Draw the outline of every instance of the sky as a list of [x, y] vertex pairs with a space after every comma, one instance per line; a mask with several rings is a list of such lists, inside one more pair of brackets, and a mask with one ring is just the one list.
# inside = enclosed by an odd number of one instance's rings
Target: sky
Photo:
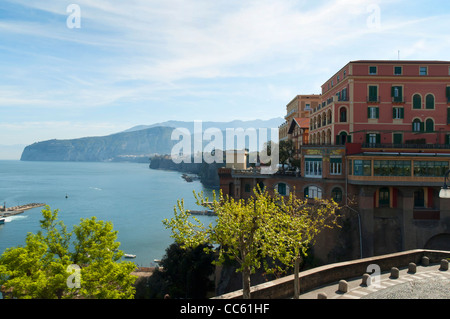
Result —
[[285, 116], [287, 104], [298, 94], [319, 94], [321, 85], [332, 75], [350, 61], [375, 59], [428, 60], [450, 60], [450, 2], [446, 0], [270, 0], [95, 0], [0, 0], [0, 146], [0, 158], [15, 157], [24, 145], [50, 139], [65, 139], [113, 134], [138, 125], [146, 125], [171, 120], [191, 121], [196, 120], [225, 122], [235, 120], [268, 119]]

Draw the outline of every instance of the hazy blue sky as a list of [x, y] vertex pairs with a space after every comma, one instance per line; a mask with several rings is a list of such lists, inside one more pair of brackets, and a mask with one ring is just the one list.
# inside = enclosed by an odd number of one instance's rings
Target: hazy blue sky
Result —
[[[0, 0], [0, 145], [26, 144], [54, 138], [58, 139], [110, 134], [141, 124], [150, 124], [167, 120], [203, 120], [226, 121], [236, 119], [267, 119], [285, 115], [285, 105], [297, 94], [319, 93], [320, 85], [349, 61], [365, 59], [397, 59], [399, 49], [401, 59], [450, 60], [450, 2], [435, 0], [332, 0], [328, 1], [296, 0], [238, 0], [94, 0]], [[76, 12], [66, 10], [72, 2], [80, 8], [79, 20]], [[79, 22], [80, 28], [69, 28]]]

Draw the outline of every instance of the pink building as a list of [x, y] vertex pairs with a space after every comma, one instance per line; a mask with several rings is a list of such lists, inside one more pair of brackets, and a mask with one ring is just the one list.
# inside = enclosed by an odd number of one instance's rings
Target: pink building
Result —
[[450, 61], [353, 61], [346, 65], [322, 85], [322, 100], [319, 106], [311, 111], [310, 143], [322, 145], [326, 144], [331, 145], [349, 142], [383, 146], [395, 144], [450, 144], [450, 110]]

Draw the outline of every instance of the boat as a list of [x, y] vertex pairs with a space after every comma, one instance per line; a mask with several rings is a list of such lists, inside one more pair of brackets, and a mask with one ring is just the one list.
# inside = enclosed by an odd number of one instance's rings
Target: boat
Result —
[[124, 257], [127, 258], [136, 258], [136, 255], [130, 254], [124, 254]]
[[5, 218], [0, 218], [0, 225], [5, 223]]

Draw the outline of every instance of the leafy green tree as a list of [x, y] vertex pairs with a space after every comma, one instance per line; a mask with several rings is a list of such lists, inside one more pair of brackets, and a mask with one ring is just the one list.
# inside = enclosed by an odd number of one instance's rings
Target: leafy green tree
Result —
[[120, 244], [116, 242], [117, 234], [110, 222], [99, 221], [94, 217], [87, 219], [82, 219], [79, 225], [74, 226], [73, 232], [68, 232], [63, 222], [58, 220], [58, 210], [52, 211], [47, 205], [42, 211], [43, 218], [40, 222], [41, 230], [36, 234], [28, 233], [23, 247], [19, 246], [7, 249], [0, 258], [0, 283], [5, 291], [9, 291], [12, 298], [41, 298], [45, 299], [76, 298], [100, 298], [104, 299], [121, 298], [133, 298], [135, 290], [133, 286], [136, 277], [131, 275], [136, 266], [130, 262], [119, 262], [124, 253], [118, 250]]
[[215, 225], [204, 226], [196, 217], [189, 214], [184, 208], [183, 200], [179, 201], [174, 210], [174, 217], [163, 221], [164, 225], [172, 231], [172, 236], [183, 248], [191, 248], [206, 243], [219, 246], [219, 255], [217, 263], [221, 264], [228, 258], [237, 261], [239, 266], [237, 270], [242, 273], [243, 287], [243, 298], [250, 299], [250, 275], [255, 272], [257, 268], [263, 267], [267, 273], [282, 272], [295, 264], [301, 253], [306, 255], [308, 245], [312, 244], [318, 233], [326, 227], [332, 227], [336, 224], [337, 216], [336, 211], [337, 205], [332, 201], [321, 200], [307, 201], [297, 199], [292, 191], [289, 196], [285, 197], [276, 193], [272, 195], [255, 188], [253, 197], [247, 200], [242, 199], [236, 200], [231, 197], [224, 197], [221, 192], [218, 201], [215, 195], [213, 201], [209, 202], [208, 198], [204, 198], [202, 193], [196, 194], [197, 204], [208, 207], [216, 212], [217, 218]]
[[214, 282], [209, 278], [214, 271], [214, 267], [212, 263], [214, 258], [213, 255], [205, 253], [204, 248], [212, 248], [205, 245], [200, 245], [194, 248], [182, 249], [179, 244], [173, 243], [166, 249], [166, 253], [161, 260], [162, 270], [157, 269], [149, 279], [147, 296], [150, 298], [163, 298], [165, 294], [169, 294], [171, 298], [192, 298], [197, 299], [206, 298], [208, 293], [214, 289]]
[[281, 165], [282, 163], [282, 169], [283, 173], [285, 169], [284, 166], [285, 164], [290, 163], [293, 159], [294, 151], [294, 145], [292, 141], [293, 140], [284, 140], [279, 142], [279, 161]]

